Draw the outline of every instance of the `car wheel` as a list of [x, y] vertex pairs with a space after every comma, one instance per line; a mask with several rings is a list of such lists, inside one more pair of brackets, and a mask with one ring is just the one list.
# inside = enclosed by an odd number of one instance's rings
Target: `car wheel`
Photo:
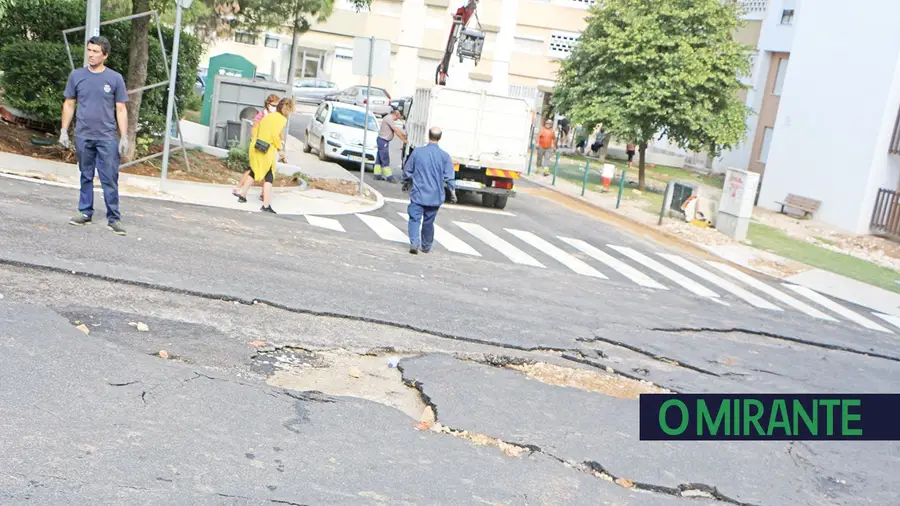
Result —
[[323, 161], [327, 161], [327, 157], [325, 151], [325, 145], [324, 138], [320, 140], [318, 151], [318, 155], [319, 159]]
[[304, 153], [311, 153], [312, 150], [310, 142], [310, 134], [308, 130], [305, 133], [305, 138], [303, 150]]

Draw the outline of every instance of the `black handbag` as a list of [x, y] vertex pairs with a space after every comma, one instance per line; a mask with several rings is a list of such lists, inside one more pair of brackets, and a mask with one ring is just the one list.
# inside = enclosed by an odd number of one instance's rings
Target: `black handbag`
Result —
[[254, 148], [258, 151], [262, 153], [267, 153], [270, 147], [270, 143], [265, 142], [260, 139], [257, 139], [254, 145]]

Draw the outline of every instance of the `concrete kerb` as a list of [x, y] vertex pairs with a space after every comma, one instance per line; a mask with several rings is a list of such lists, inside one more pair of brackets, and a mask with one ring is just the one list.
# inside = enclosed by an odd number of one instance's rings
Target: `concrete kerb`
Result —
[[[65, 188], [78, 189], [80, 185], [76, 182], [66, 182], [65, 179], [77, 181], [79, 170], [77, 165], [4, 152], [0, 152], [0, 177]], [[139, 193], [125, 189], [120, 190], [120, 196], [201, 205], [209, 207], [224, 207], [206, 203], [192, 202], [187, 198], [162, 192], [152, 186], [159, 184], [159, 178], [126, 174], [127, 180], [137, 183], [135, 187], [147, 191]], [[298, 187], [285, 189], [275, 188], [275, 194], [295, 193], [308, 200], [323, 199], [336, 200], [339, 204], [360, 198], [319, 190], [310, 190], [306, 181], [301, 178]], [[371, 186], [364, 185], [375, 197], [375, 201], [371, 205], [359, 206], [351, 210], [326, 210], [311, 212], [289, 213], [284, 214], [309, 214], [325, 216], [335, 216], [360, 213], [368, 213], [381, 208], [384, 204], [383, 196]], [[205, 190], [215, 187], [223, 186], [209, 183], [169, 180], [173, 185], [194, 187]], [[214, 147], [190, 145], [214, 156], [222, 156], [226, 151]], [[292, 174], [303, 172], [298, 166], [279, 163], [279, 169]], [[28, 167], [27, 171], [10, 167]], [[46, 175], [59, 180], [45, 179]]]
[[739, 264], [719, 255], [714, 251], [690, 242], [679, 236], [662, 230], [655, 229], [643, 223], [603, 207], [583, 197], [570, 194], [550, 184], [539, 181], [528, 179], [528, 182], [542, 188], [552, 191], [569, 199], [588, 206], [602, 213], [612, 221], [621, 223], [630, 228], [639, 228], [652, 238], [672, 242], [698, 256], [706, 258], [714, 258], [725, 262], [734, 267], [746, 272], [751, 272], [764, 275], [772, 278], [770, 274]]

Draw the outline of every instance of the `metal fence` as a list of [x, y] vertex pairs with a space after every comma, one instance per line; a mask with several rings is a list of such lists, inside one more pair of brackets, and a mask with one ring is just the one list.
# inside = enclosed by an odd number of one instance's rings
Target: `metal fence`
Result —
[[900, 204], [898, 192], [882, 188], [878, 192], [870, 224], [870, 232], [875, 235], [884, 236], [896, 240], [900, 240]]

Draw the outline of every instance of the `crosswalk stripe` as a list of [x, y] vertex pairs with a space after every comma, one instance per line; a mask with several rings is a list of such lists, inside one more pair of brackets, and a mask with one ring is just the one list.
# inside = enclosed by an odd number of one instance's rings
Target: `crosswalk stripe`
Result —
[[505, 230], [532, 246], [555, 259], [575, 272], [579, 274], [604, 279], [609, 278], [586, 263], [545, 240], [530, 232], [507, 228]]
[[537, 260], [523, 251], [501, 238], [480, 225], [464, 222], [454, 221], [453, 223], [489, 246], [495, 249], [515, 263], [544, 268], [545, 266]]
[[691, 292], [699, 296], [713, 299], [717, 299], [719, 295], [687, 277], [665, 266], [651, 258], [633, 249], [626, 247], [611, 245], [607, 246], [619, 252], [637, 262], [657, 272]]
[[806, 287], [787, 283], [782, 283], [783, 286], [803, 296], [821, 306], [835, 313], [868, 329], [888, 333], [893, 333], [892, 331], [868, 319], [857, 313], [852, 311], [824, 296]]
[[381, 217], [362, 214], [355, 215], [368, 226], [382, 239], [396, 242], [407, 243], [409, 242], [408, 238], [402, 231], [392, 224], [386, 219]]
[[794, 308], [812, 317], [828, 321], [837, 322], [838, 320], [810, 306], [791, 296], [728, 265], [717, 262], [707, 261], [708, 264], [723, 273], [729, 276]]
[[722, 278], [679, 256], [670, 254], [659, 253], [659, 255], [681, 268], [742, 299], [753, 306], [764, 309], [779, 311], [783, 311], [783, 309], [752, 293], [740, 287], [729, 281]]
[[[450, 251], [475, 256], [482, 256], [475, 249], [443, 228], [437, 225], [434, 225], [434, 240]], [[409, 218], [409, 214], [402, 212], [398, 212], [399, 215], [407, 221]]]
[[558, 236], [559, 239], [598, 261], [617, 271], [637, 284], [644, 287], [657, 289], [668, 290], [668, 288], [651, 278], [618, 259], [581, 240]]
[[341, 232], [345, 232], [345, 230], [339, 221], [335, 219], [316, 216], [310, 215], [305, 215], [306, 220], [310, 225], [318, 227], [332, 230]]
[[896, 327], [900, 328], [900, 318], [895, 316], [876, 312], [872, 312], [872, 314], [881, 319], [891, 324]]

